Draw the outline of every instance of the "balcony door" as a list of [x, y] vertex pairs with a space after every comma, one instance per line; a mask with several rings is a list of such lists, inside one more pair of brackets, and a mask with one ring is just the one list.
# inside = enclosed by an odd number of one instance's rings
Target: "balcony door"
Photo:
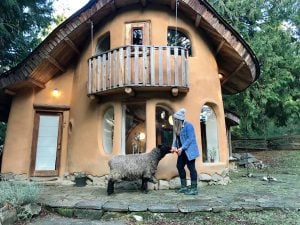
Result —
[[[129, 61], [126, 62], [125, 70], [129, 72], [130, 75], [125, 78], [125, 84], [130, 84], [134, 83], [134, 85], [147, 84], [150, 82], [149, 77], [150, 60], [149, 53], [149, 48], [144, 47], [150, 45], [150, 22], [144, 21], [146, 22], [136, 22], [126, 23], [125, 26], [126, 33], [125, 38], [125, 45], [131, 45], [131, 52], [129, 53], [131, 57]], [[130, 68], [129, 66], [130, 63]]]
[[150, 22], [148, 21], [144, 21], [146, 22], [135, 22], [127, 23], [125, 24], [126, 28], [126, 34], [125, 41], [125, 45], [150, 45]]
[[49, 112], [37, 111], [35, 118], [34, 130], [33, 139], [32, 156], [31, 161], [31, 175], [36, 176], [58, 176], [59, 159], [61, 146], [62, 122], [62, 112]]

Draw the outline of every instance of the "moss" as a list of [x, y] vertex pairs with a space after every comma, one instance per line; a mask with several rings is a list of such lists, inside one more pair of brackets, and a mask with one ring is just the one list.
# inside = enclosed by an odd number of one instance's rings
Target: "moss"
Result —
[[67, 217], [71, 217], [70, 218], [74, 217], [74, 209], [68, 208], [56, 208], [55, 211], [57, 213], [60, 215]]

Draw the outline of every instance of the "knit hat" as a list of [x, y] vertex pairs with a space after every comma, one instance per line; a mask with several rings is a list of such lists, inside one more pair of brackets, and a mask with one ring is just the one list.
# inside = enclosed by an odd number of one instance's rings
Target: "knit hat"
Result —
[[186, 109], [182, 108], [181, 109], [173, 114], [174, 119], [183, 120], [185, 120], [185, 115]]

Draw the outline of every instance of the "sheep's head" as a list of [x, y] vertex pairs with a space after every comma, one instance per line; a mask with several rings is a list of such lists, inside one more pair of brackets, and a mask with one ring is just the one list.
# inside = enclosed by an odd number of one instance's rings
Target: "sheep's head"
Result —
[[160, 159], [161, 159], [167, 154], [171, 153], [171, 147], [169, 146], [163, 145], [159, 145], [158, 148], [160, 152]]

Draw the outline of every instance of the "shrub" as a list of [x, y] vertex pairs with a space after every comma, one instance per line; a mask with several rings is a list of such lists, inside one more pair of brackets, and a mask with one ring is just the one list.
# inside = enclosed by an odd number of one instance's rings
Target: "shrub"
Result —
[[37, 199], [40, 192], [40, 189], [38, 185], [33, 183], [27, 182], [21, 181], [23, 182], [17, 181], [1, 181], [0, 184], [0, 207], [3, 207], [5, 203], [8, 203], [14, 206], [22, 205], [35, 202]]

